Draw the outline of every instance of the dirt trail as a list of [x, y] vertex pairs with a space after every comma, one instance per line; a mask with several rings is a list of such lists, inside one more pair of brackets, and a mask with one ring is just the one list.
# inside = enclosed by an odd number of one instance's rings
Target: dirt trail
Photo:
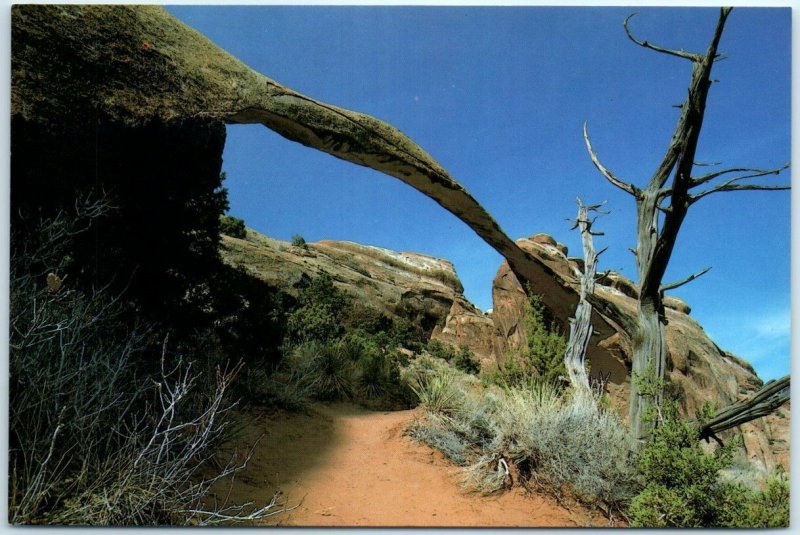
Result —
[[403, 429], [415, 415], [414, 411], [374, 412], [349, 404], [316, 405], [310, 415], [248, 413], [242, 416], [246, 424], [236, 441], [239, 445], [253, 442], [260, 434], [265, 433], [247, 469], [237, 476], [231, 496], [231, 502], [255, 501], [262, 503], [280, 489], [287, 506], [299, 505], [293, 511], [271, 517], [261, 525], [302, 526], [575, 526], [598, 525], [603, 520], [578, 508], [570, 511], [549, 498], [517, 489], [490, 497], [464, 493], [459, 487], [457, 470], [438, 453], [403, 436]]

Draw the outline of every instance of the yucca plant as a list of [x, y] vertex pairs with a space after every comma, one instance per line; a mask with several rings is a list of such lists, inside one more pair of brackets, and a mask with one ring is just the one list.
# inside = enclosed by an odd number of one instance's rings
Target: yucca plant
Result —
[[435, 414], [451, 415], [457, 411], [464, 397], [464, 393], [456, 384], [453, 373], [445, 369], [437, 372], [413, 372], [409, 382], [409, 386], [417, 396], [422, 407], [428, 411]]

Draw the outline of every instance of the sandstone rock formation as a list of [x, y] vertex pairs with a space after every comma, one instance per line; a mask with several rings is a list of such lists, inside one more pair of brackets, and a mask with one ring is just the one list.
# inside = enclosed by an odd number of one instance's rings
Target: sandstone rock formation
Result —
[[450, 262], [415, 253], [401, 253], [382, 248], [362, 245], [351, 242], [326, 240], [315, 243], [308, 243], [301, 247], [265, 236], [248, 228], [245, 240], [222, 235], [222, 260], [235, 267], [242, 267], [249, 273], [288, 294], [296, 294], [302, 280], [324, 273], [329, 275], [336, 286], [362, 303], [393, 319], [401, 317], [415, 319], [429, 335], [437, 324], [444, 325], [447, 315], [456, 299], [461, 298], [462, 286]]
[[481, 361], [483, 367], [488, 368], [494, 363], [493, 330], [493, 322], [490, 316], [482, 312], [462, 296], [456, 296], [442, 328], [439, 324], [434, 330], [431, 337], [456, 347], [466, 345]]
[[[716, 346], [694, 319], [689, 316], [690, 307], [679, 298], [669, 297], [665, 299], [668, 323], [666, 332], [669, 351], [668, 374], [685, 413], [693, 414], [706, 400], [720, 408], [750, 395], [763, 384], [749, 364]], [[619, 273], [611, 273], [597, 285], [594, 322], [596, 335], [592, 339], [587, 356], [593, 377], [603, 379], [613, 403], [620, 408], [627, 407], [630, 382], [631, 326], [636, 316], [636, 285]], [[526, 297], [521, 284], [505, 262], [496, 274], [493, 285], [494, 350], [498, 361], [527, 343], [523, 326], [523, 307]], [[770, 469], [778, 464], [788, 467], [789, 405], [777, 413], [744, 425], [735, 432], [742, 437], [747, 456]], [[577, 292], [579, 262], [570, 259], [551, 237], [539, 234], [528, 239], [517, 240], [518, 245], [551, 270], [565, 292]], [[566, 327], [569, 315], [562, 307], [554, 310], [554, 316]], [[533, 290], [540, 293], [545, 291], [533, 284]]]
[[[544, 264], [533, 260], [508, 237], [492, 217], [467, 190], [419, 146], [393, 126], [368, 115], [323, 103], [289, 89], [253, 70], [157, 6], [15, 5], [12, 9], [11, 113], [12, 117], [12, 139], [26, 139], [30, 145], [62, 143], [62, 154], [50, 159], [59, 170], [72, 153], [94, 143], [111, 144], [112, 151], [134, 146], [160, 134], [179, 150], [196, 135], [203, 138], [207, 151], [190, 148], [199, 156], [219, 163], [225, 123], [260, 123], [283, 136], [336, 157], [386, 173], [417, 189], [458, 217], [504, 257], [518, 276], [548, 288], [544, 302], [552, 308], [568, 307], [568, 301], [549, 298], [562, 293]], [[115, 135], [110, 139], [97, 133], [110, 128]]]
[[231, 266], [243, 268], [249, 273], [282, 291], [294, 295], [304, 277], [312, 277], [324, 272], [331, 276], [335, 285], [362, 303], [376, 309], [391, 319], [404, 318], [411, 319], [422, 328], [426, 335], [455, 347], [465, 344], [481, 359], [490, 363], [493, 357], [492, 320], [464, 297], [463, 288], [450, 261], [410, 252], [397, 252], [378, 247], [362, 245], [353, 242], [324, 240], [298, 247], [287, 242], [270, 238], [248, 228], [245, 240], [222, 235], [222, 259]]

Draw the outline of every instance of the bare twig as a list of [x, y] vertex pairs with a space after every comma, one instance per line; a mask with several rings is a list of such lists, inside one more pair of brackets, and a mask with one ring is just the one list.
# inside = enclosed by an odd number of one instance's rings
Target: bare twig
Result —
[[583, 134], [587, 150], [595, 166], [607, 180], [615, 186], [632, 195], [636, 196], [637, 192], [636, 188], [633, 185], [623, 181], [617, 177], [607, 168], [600, 162], [598, 157], [592, 146], [588, 132], [588, 126], [586, 122], [584, 122], [583, 129]]
[[706, 174], [699, 177], [692, 177], [690, 184], [690, 188], [696, 187], [726, 174], [737, 173], [751, 173], [731, 179], [730, 182], [734, 182], [748, 178], [754, 178], [769, 175], [778, 175], [782, 171], [788, 168], [790, 164], [788, 163], [779, 168], [771, 169], [743, 168], [730, 168]]
[[675, 50], [669, 49], [652, 44], [647, 41], [640, 41], [633, 36], [628, 26], [629, 20], [638, 13], [633, 13], [625, 19], [623, 25], [629, 39], [638, 45], [658, 52], [690, 60], [697, 63], [703, 59], [703, 55], [699, 54], [691, 53], [681, 50]]
[[688, 283], [694, 280], [708, 272], [712, 268], [710, 266], [698, 272], [693, 274], [679, 281], [672, 283], [667, 284], [660, 287], [660, 292], [663, 293], [667, 291], [675, 289]]

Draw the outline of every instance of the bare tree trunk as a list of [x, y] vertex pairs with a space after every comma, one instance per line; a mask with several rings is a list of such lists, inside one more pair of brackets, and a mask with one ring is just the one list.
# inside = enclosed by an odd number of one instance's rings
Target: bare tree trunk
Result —
[[577, 391], [589, 391], [590, 387], [585, 367], [585, 357], [593, 329], [591, 322], [591, 317], [593, 308], [588, 299], [594, 292], [598, 256], [603, 252], [595, 253], [593, 241], [593, 235], [601, 234], [592, 231], [593, 221], [588, 214], [593, 211], [599, 211], [599, 205], [587, 206], [578, 198], [578, 215], [573, 228], [579, 228], [581, 234], [584, 256], [584, 267], [580, 278], [581, 284], [580, 299], [573, 317], [570, 321], [570, 332], [564, 357], [565, 365], [572, 387]]

